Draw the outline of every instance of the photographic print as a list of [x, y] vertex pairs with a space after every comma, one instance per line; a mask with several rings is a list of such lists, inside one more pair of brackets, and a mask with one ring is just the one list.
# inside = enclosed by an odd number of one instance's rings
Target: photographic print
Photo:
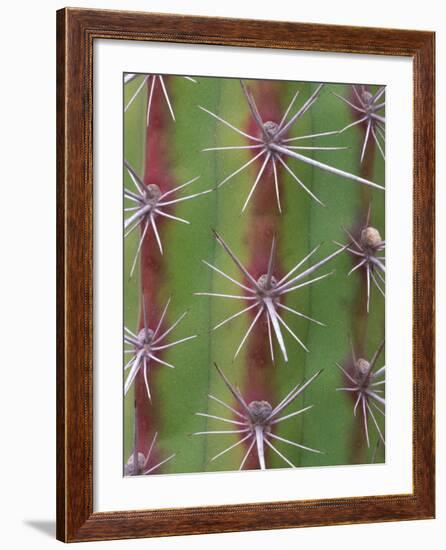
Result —
[[435, 518], [435, 345], [435, 237], [435, 33], [426, 31], [69, 8], [57, 12], [57, 536], [65, 542], [122, 539]]
[[123, 74], [124, 163], [123, 168], [124, 315], [123, 342], [124, 442], [123, 471], [126, 476], [385, 463], [385, 87], [377, 83], [346, 83], [252, 80], [187, 75]]

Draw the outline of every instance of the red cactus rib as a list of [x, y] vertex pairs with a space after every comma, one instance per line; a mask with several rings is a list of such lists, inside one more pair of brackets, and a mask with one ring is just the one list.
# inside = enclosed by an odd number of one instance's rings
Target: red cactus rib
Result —
[[[361, 271], [362, 275], [361, 280], [361, 284], [357, 294], [354, 299], [352, 309], [352, 330], [353, 340], [356, 344], [359, 353], [364, 355], [366, 348], [366, 342], [368, 330], [369, 319], [364, 298], [366, 291], [366, 278], [365, 273]], [[351, 463], [361, 463], [365, 461], [362, 459], [363, 453], [367, 451], [367, 446], [364, 439], [361, 423], [359, 421], [355, 423], [355, 429], [351, 436]], [[352, 232], [354, 236], [358, 238], [371, 202], [372, 196], [371, 190], [362, 185], [361, 190], [361, 205]], [[372, 177], [374, 172], [375, 146], [374, 140], [370, 140], [364, 154], [363, 161], [360, 166], [359, 176], [366, 178]], [[360, 124], [362, 134], [360, 142], [362, 143], [366, 135], [367, 127], [367, 123], [365, 122]], [[346, 359], [345, 365], [349, 373], [353, 373], [353, 365], [350, 359]], [[356, 99], [353, 88], [352, 88], [349, 100], [353, 103]], [[357, 113], [351, 108], [352, 117], [356, 117]], [[353, 404], [356, 396], [351, 395]]]
[[[274, 179], [271, 163], [269, 163], [256, 192], [253, 196], [250, 212], [249, 230], [247, 235], [248, 247], [251, 253], [247, 269], [256, 279], [267, 272], [272, 239], [279, 235], [280, 214], [277, 210]], [[266, 315], [262, 315], [260, 321], [255, 325], [248, 342], [246, 374], [244, 395], [248, 403], [255, 400], [265, 400], [271, 403], [275, 402], [275, 396], [272, 391], [271, 382], [271, 377], [273, 365], [270, 352]], [[281, 87], [279, 83], [264, 81], [260, 81], [256, 83], [255, 94], [258, 107], [264, 121], [280, 121], [281, 111], [279, 98]], [[258, 135], [259, 129], [251, 115], [247, 127], [247, 132], [253, 135]], [[254, 453], [245, 464], [246, 470], [260, 467]], [[281, 267], [276, 260], [275, 265], [276, 274], [280, 275]], [[260, 167], [262, 159], [255, 162]], [[251, 321], [254, 317], [255, 312], [251, 312]]]
[[[158, 87], [153, 94], [150, 117], [150, 126], [147, 130], [146, 140], [144, 184], [156, 184], [163, 193], [173, 188], [173, 180], [169, 168], [168, 141], [171, 122], [170, 116], [165, 104], [161, 89]], [[164, 277], [164, 263], [153, 231], [148, 231], [141, 248], [140, 265], [140, 280], [141, 284], [139, 329], [144, 326], [143, 306], [145, 302], [152, 323], [156, 323], [160, 317], [163, 305], [160, 301], [159, 293]], [[136, 439], [139, 451], [146, 455], [157, 430], [159, 419], [159, 404], [156, 399], [156, 378], [158, 365], [152, 363], [150, 370], [150, 384], [152, 396], [152, 404], [148, 399], [142, 369], [138, 374], [135, 381], [136, 432]], [[156, 463], [162, 459], [155, 446], [152, 452], [151, 462]], [[165, 223], [162, 217], [157, 222], [157, 227], [162, 239]], [[147, 87], [151, 87], [149, 78]]]

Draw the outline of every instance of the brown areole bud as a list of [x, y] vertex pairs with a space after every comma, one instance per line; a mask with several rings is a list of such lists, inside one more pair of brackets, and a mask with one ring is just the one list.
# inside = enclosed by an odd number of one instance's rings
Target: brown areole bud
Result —
[[361, 231], [361, 244], [366, 247], [375, 248], [379, 247], [382, 242], [381, 236], [378, 230], [374, 227], [368, 226]]

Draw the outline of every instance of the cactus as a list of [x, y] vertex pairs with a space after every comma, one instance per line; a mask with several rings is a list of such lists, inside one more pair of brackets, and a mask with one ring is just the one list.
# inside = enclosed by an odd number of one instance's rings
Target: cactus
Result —
[[239, 81], [234, 79], [187, 76], [124, 75], [124, 355], [125, 383], [123, 475], [262, 469], [378, 462], [385, 460], [384, 307], [385, 265], [384, 188], [385, 88], [377, 86], [276, 81]]

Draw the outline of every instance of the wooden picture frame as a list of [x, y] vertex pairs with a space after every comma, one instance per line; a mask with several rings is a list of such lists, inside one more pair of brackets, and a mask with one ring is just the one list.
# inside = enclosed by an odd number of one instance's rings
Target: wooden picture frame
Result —
[[[57, 12], [57, 358], [57, 539], [68, 542], [223, 532], [433, 518], [435, 506], [434, 403], [434, 62], [435, 35], [431, 32], [200, 17], [66, 8]], [[376, 496], [171, 509], [110, 512], [93, 512], [93, 155], [93, 42], [98, 39], [149, 41], [364, 54], [405, 56], [413, 59], [414, 129], [413, 235], [414, 239], [413, 294], [413, 493]]]

